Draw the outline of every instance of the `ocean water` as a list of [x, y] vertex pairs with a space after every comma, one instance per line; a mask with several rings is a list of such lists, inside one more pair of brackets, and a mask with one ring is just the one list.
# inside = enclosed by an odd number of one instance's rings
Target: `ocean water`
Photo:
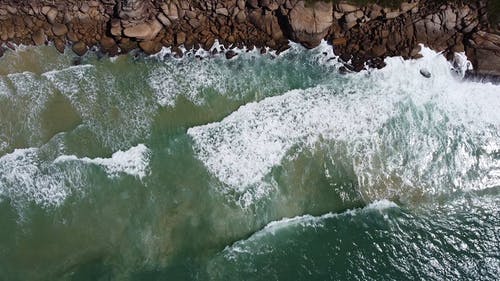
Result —
[[[386, 59], [387, 68], [340, 75], [336, 55], [326, 43], [310, 51], [296, 45], [280, 55], [243, 50], [232, 60], [205, 52], [191, 52], [181, 59], [173, 58], [167, 49], [149, 58], [134, 53], [111, 59], [92, 53], [78, 61], [70, 51], [61, 56], [51, 47], [19, 47], [0, 58], [0, 280], [393, 280], [497, 280], [500, 273], [500, 85], [461, 80], [469, 65], [462, 53], [452, 63], [424, 46], [422, 59], [406, 61], [396, 57]], [[428, 69], [432, 78], [420, 76], [420, 69]]]

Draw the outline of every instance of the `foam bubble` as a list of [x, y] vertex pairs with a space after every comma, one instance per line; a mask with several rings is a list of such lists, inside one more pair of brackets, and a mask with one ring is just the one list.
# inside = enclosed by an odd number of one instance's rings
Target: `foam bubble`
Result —
[[86, 163], [102, 166], [110, 177], [117, 177], [123, 173], [128, 174], [143, 179], [147, 174], [150, 154], [150, 150], [143, 144], [138, 145], [126, 151], [117, 151], [109, 158], [94, 158], [92, 159], [87, 157], [79, 158], [73, 155], [69, 156], [66, 155], [60, 156], [54, 160], [54, 163], [59, 163], [67, 161], [80, 161]]

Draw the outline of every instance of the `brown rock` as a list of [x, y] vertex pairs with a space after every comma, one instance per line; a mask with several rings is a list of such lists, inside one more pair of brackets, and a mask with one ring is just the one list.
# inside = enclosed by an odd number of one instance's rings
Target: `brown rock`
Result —
[[136, 38], [142, 40], [149, 40], [154, 38], [158, 34], [162, 27], [161, 23], [159, 21], [155, 20], [154, 21], [140, 24], [126, 28], [125, 28], [123, 32], [125, 36], [132, 38]]
[[288, 16], [289, 23], [293, 32], [293, 38], [309, 47], [317, 46], [327, 33], [329, 28], [332, 24], [333, 20], [332, 3], [316, 2], [313, 7], [305, 7], [304, 2], [301, 1], [291, 10]]
[[54, 24], [58, 14], [58, 10], [54, 8], [50, 8], [46, 15], [47, 19], [50, 22], [48, 23]]
[[171, 25], [171, 21], [169, 20], [167, 16], [166, 16], [162, 13], [161, 13], [157, 15], [157, 19], [166, 27], [169, 27]]
[[337, 46], [345, 46], [347, 43], [347, 39], [344, 37], [340, 37], [342, 38], [336, 38], [332, 40], [332, 45]]
[[242, 9], [241, 12], [240, 10], [236, 16], [236, 19], [238, 23], [244, 23], [246, 20], [247, 19], [246, 14]]
[[353, 12], [359, 9], [357, 6], [346, 3], [340, 3], [336, 5], [336, 10], [343, 13], [348, 13]]
[[228, 12], [227, 8], [223, 8], [225, 7], [221, 8], [217, 8], [216, 10], [216, 14], [227, 16], [229, 16], [229, 12]]
[[87, 48], [86, 44], [81, 41], [74, 44], [73, 43], [72, 49], [74, 53], [80, 56], [82, 56], [87, 52]]
[[162, 46], [159, 42], [153, 41], [143, 41], [139, 43], [139, 47], [147, 54], [153, 54], [157, 53], [161, 50]]
[[37, 30], [39, 31], [35, 31], [32, 36], [33, 43], [38, 46], [45, 44], [46, 37], [43, 31], [41, 30]]
[[100, 41], [100, 44], [103, 49], [110, 49], [116, 46], [116, 43], [114, 39], [110, 37], [104, 36], [103, 36]]
[[52, 30], [55, 36], [60, 36], [65, 35], [68, 31], [68, 29], [66, 25], [58, 23], [56, 23], [52, 26]]
[[184, 32], [180, 32], [176, 34], [176, 41], [177, 45], [181, 45], [184, 44], [184, 43], [186, 39], [186, 34]]
[[61, 53], [63, 54], [65, 50], [66, 44], [64, 40], [63, 42], [63, 40], [59, 38], [55, 38], [54, 41], [54, 45], [57, 50]]
[[122, 52], [126, 53], [136, 48], [137, 48], [137, 43], [133, 41], [129, 38], [125, 38], [127, 37], [123, 38], [122, 38], [119, 43], [119, 46], [122, 51]]
[[385, 55], [386, 51], [387, 51], [385, 47], [386, 46], [380, 45], [376, 45], [371, 48], [371, 53], [372, 51], [373, 56], [377, 57], [381, 57], [381, 56]]
[[78, 42], [79, 40], [79, 38], [77, 34], [71, 31], [69, 31], [66, 36], [69, 41], [74, 42]]
[[122, 29], [120, 20], [116, 19], [113, 19], [111, 22], [111, 26], [110, 33], [114, 36], [121, 36], [122, 34]]
[[245, 0], [238, 0], [237, 3], [237, 5], [240, 10], [244, 10], [245, 8]]

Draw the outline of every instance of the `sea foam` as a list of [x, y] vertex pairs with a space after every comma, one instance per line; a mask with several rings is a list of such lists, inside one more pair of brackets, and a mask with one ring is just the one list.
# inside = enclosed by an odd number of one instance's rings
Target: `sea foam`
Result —
[[90, 158], [86, 157], [82, 158], [72, 155], [66, 155], [60, 156], [54, 160], [54, 163], [61, 163], [67, 161], [79, 161], [90, 164], [98, 165], [104, 168], [107, 174], [111, 177], [117, 177], [123, 173], [143, 179], [147, 175], [150, 155], [150, 151], [144, 144], [140, 144], [134, 147], [133, 147], [126, 151], [117, 151], [109, 158]]
[[[468, 178], [471, 172], [485, 172], [477, 169], [478, 160], [474, 150], [486, 146], [498, 152], [500, 117], [496, 105], [500, 104], [500, 86], [460, 81], [452, 71], [453, 67], [442, 55], [424, 47], [422, 51], [423, 58], [418, 60], [404, 60], [398, 57], [386, 59], [387, 67], [380, 70], [370, 70], [348, 75], [346, 80], [337, 74], [333, 74], [331, 83], [302, 90], [295, 90], [257, 102], [246, 104], [219, 122], [191, 128], [187, 131], [194, 141], [196, 155], [215, 176], [230, 190], [245, 194], [249, 189], [270, 188], [261, 182], [288, 154], [292, 147], [310, 147], [318, 141], [327, 140], [347, 143], [350, 150], [346, 152], [358, 177], [359, 186], [371, 191], [364, 194], [368, 201], [386, 198], [404, 191], [397, 186], [414, 187], [420, 185], [438, 193], [441, 183], [460, 189], [478, 185]], [[456, 141], [465, 138], [477, 142], [477, 147], [469, 147], [465, 144], [455, 143], [443, 147], [441, 143], [451, 134], [456, 134]], [[500, 165], [491, 155], [483, 155], [480, 166], [497, 169]], [[453, 169], [451, 173], [446, 149], [450, 148], [458, 144], [458, 151], [454, 151]], [[390, 150], [393, 146], [412, 152], [407, 160], [401, 159], [403, 151]], [[427, 68], [433, 75], [428, 79], [418, 74], [421, 68]], [[390, 125], [399, 119], [408, 124], [401, 128]], [[408, 161], [404, 173], [399, 170], [404, 164], [399, 160]], [[439, 168], [435, 164], [437, 154], [440, 158]], [[426, 131], [424, 125], [430, 126], [431, 132]], [[257, 191], [263, 195], [269, 191]], [[498, 179], [489, 181], [498, 184]], [[466, 62], [462, 66], [470, 67]]]
[[109, 158], [81, 158], [71, 155], [62, 155], [53, 160], [45, 159], [45, 153], [38, 148], [17, 149], [13, 152], [0, 157], [0, 197], [9, 198], [15, 206], [25, 206], [29, 201], [46, 208], [57, 206], [63, 203], [67, 197], [76, 192], [83, 192], [93, 176], [85, 168], [79, 165], [66, 165], [72, 162], [81, 163], [85, 165], [96, 165], [102, 167], [110, 178], [116, 178], [122, 175], [127, 174], [142, 179], [147, 176], [150, 152], [146, 145], [140, 144], [125, 151], [117, 151]]

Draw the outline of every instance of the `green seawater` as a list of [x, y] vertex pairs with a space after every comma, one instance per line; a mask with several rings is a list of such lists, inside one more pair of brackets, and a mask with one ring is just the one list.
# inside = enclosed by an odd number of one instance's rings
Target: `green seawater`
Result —
[[[462, 81], [459, 55], [455, 67], [438, 54], [424, 48], [424, 58], [414, 61], [389, 58], [387, 68], [342, 75], [329, 45], [307, 50], [295, 45], [280, 56], [243, 51], [234, 59], [193, 52], [179, 60], [165, 52], [149, 58], [133, 54], [110, 59], [92, 52], [80, 60], [69, 52], [60, 56], [53, 47], [21, 47], [0, 57], [0, 281], [33, 280], [497, 280], [500, 270], [500, 85]], [[418, 73], [424, 67], [433, 75], [428, 80]]]

